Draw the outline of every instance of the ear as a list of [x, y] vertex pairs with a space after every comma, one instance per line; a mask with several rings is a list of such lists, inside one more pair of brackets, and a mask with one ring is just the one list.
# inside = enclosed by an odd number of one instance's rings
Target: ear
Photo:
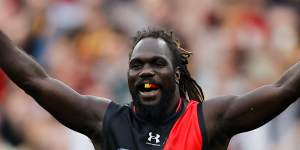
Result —
[[179, 67], [176, 67], [175, 74], [175, 80], [177, 84], [179, 84], [180, 78], [180, 71]]

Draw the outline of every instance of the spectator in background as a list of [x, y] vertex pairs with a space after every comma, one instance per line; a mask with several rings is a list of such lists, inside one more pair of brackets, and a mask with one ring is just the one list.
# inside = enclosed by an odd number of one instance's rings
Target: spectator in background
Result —
[[[120, 60], [127, 52], [129, 48], [128, 39], [139, 29], [149, 25], [164, 26], [173, 30], [178, 33], [184, 41], [184, 46], [194, 51], [194, 56], [191, 64], [201, 64], [201, 66], [189, 66], [204, 88], [206, 97], [223, 94], [230, 90], [239, 94], [277, 78], [282, 71], [286, 69], [288, 65], [297, 60], [300, 56], [298, 31], [299, 19], [297, 11], [294, 7], [300, 5], [295, 1], [280, 1], [246, 0], [238, 1], [226, 0], [221, 2], [216, 0], [156, 1], [129, 1], [67, 0], [50, 1], [46, 0], [1, 0], [0, 5], [0, 27], [6, 31], [12, 39], [27, 50], [33, 50], [28, 52], [38, 59], [50, 72], [76, 89], [84, 93], [96, 95], [107, 95], [110, 99], [122, 100], [124, 104], [129, 98], [126, 86], [125, 73], [123, 65], [128, 60]], [[263, 149], [274, 149], [281, 146], [288, 150], [297, 149], [298, 138], [293, 138], [299, 126], [294, 126], [295, 111], [300, 107], [291, 107], [284, 115], [258, 131], [256, 135], [250, 133], [232, 140], [232, 150]], [[106, 43], [109, 39], [96, 39], [94, 43], [104, 43], [105, 45], [99, 44], [100, 48], [92, 48], [83, 42], [87, 35], [98, 35], [99, 26], [94, 28], [94, 31], [87, 32], [88, 24], [92, 25], [92, 19], [96, 19], [98, 23], [103, 21], [108, 32], [104, 32], [115, 42]], [[11, 87], [11, 83], [4, 83], [10, 88], [6, 88], [3, 108], [11, 107], [7, 110], [15, 109], [21, 112], [19, 105], [24, 105], [29, 110], [33, 108], [34, 103], [18, 103], [15, 97], [19, 97], [20, 101], [29, 98], [20, 96], [16, 89]], [[25, 114], [36, 118], [51, 130], [53, 124], [45, 122], [50, 116], [43, 113], [43, 110], [35, 106], [34, 112], [29, 113], [17, 113], [19, 117], [9, 117], [10, 121], [24, 117]], [[107, 66], [108, 62], [114, 66], [106, 75], [98, 75], [94, 73]], [[259, 139], [256, 145], [250, 144], [241, 139], [250, 139]], [[77, 135], [70, 134], [70, 145], [74, 145]], [[35, 138], [40, 139], [47, 136], [45, 132], [40, 134], [36, 134]], [[86, 53], [88, 59], [80, 59], [82, 53]], [[70, 62], [60, 61], [67, 57]], [[35, 147], [31, 143], [26, 147]], [[213, 58], [220, 61], [214, 63]], [[8, 99], [11, 104], [6, 106]], [[34, 114], [38, 114], [44, 114], [38, 117]], [[122, 45], [115, 45], [121, 41]], [[62, 134], [69, 135], [69, 131]], [[282, 137], [289, 137], [293, 140]]]

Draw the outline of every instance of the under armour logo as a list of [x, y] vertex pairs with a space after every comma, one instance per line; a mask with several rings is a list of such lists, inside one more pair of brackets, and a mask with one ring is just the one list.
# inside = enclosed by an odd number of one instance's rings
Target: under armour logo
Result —
[[159, 143], [160, 142], [159, 137], [160, 139], [160, 135], [158, 134], [157, 133], [154, 137], [152, 134], [152, 132], [149, 132], [149, 134], [148, 141], [151, 142], [153, 141], [151, 140], [155, 140], [155, 143]]

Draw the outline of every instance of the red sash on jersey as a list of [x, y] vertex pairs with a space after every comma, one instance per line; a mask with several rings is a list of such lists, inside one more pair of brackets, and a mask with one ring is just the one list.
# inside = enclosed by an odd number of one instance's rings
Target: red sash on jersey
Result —
[[172, 128], [164, 146], [163, 150], [202, 150], [203, 140], [199, 123], [198, 118], [199, 120], [198, 115], [197, 108], [198, 102], [194, 101], [190, 101], [187, 105], [184, 114], [177, 120]]

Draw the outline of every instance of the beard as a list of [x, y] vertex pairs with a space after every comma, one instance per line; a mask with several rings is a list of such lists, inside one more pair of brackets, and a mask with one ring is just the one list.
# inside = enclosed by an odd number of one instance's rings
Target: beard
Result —
[[136, 112], [137, 116], [141, 118], [146, 121], [150, 121], [154, 123], [162, 123], [168, 116], [169, 115], [167, 111], [170, 105], [170, 104], [174, 97], [176, 88], [176, 82], [172, 82], [172, 84], [168, 89], [160, 88], [161, 92], [161, 97], [158, 103], [153, 105], [143, 105], [138, 95], [138, 91], [136, 89], [134, 90], [130, 90], [130, 92], [132, 96], [133, 101], [133, 105], [135, 106], [137, 111]]

